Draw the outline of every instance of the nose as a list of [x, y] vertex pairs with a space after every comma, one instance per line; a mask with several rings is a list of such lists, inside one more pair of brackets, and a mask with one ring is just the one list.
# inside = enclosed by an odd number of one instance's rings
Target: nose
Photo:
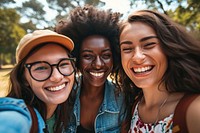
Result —
[[97, 68], [95, 69], [100, 69], [104, 64], [103, 60], [98, 56], [97, 56], [93, 62], [92, 65], [93, 63], [93, 67]]
[[140, 48], [136, 48], [132, 57], [133, 62], [137, 63], [135, 64], [139, 64], [143, 63], [144, 59], [145, 59], [145, 55], [141, 49]]
[[64, 76], [60, 73], [56, 67], [52, 68], [53, 70], [52, 71], [52, 75], [50, 76], [50, 80], [56, 82], [57, 82], [61, 81]]

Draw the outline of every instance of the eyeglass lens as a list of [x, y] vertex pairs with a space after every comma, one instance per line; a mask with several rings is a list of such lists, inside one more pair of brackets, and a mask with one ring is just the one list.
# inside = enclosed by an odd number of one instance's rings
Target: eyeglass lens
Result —
[[70, 60], [66, 59], [62, 60], [57, 64], [51, 65], [49, 63], [45, 62], [39, 62], [32, 65], [30, 69], [30, 72], [33, 78], [40, 81], [48, 79], [51, 75], [53, 70], [53, 67], [51, 66], [56, 66], [58, 70], [62, 75], [67, 76], [71, 75], [74, 71], [74, 69]]

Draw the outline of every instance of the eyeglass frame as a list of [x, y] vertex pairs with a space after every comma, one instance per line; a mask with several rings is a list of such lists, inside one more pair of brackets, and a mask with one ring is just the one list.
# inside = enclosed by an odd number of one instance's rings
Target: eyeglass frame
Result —
[[[48, 79], [52, 76], [53, 70], [53, 66], [57, 66], [56, 67], [60, 74], [64, 76], [68, 76], [72, 75], [75, 71], [75, 67], [73, 63], [74, 62], [75, 63], [76, 62], [76, 58], [65, 58], [61, 59], [57, 64], [50, 64], [49, 62], [45, 61], [38, 61], [30, 63], [28, 63], [24, 64], [25, 68], [27, 68], [31, 77], [35, 80], [39, 82], [42, 82]], [[47, 78], [42, 80], [37, 80], [39, 79], [34, 78], [33, 74], [32, 76], [31, 68], [34, 64], [38, 64], [39, 63], [45, 63], [49, 65], [51, 69], [51, 72]], [[59, 64], [64, 60], [68, 60], [73, 64], [71, 64], [74, 70], [70, 73], [71, 74], [66, 75], [62, 73], [61, 72], [59, 68]]]

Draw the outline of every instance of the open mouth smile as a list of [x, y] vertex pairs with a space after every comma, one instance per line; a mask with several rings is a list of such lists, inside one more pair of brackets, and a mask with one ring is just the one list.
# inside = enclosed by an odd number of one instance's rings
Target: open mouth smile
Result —
[[153, 66], [144, 66], [146, 67], [142, 67], [132, 68], [132, 69], [134, 73], [142, 73], [150, 71], [153, 69]]
[[58, 86], [45, 88], [48, 90], [51, 91], [58, 91], [64, 88], [66, 85], [65, 83], [62, 84]]
[[97, 73], [93, 72], [90, 72], [91, 75], [96, 77], [100, 77], [104, 75], [104, 72]]

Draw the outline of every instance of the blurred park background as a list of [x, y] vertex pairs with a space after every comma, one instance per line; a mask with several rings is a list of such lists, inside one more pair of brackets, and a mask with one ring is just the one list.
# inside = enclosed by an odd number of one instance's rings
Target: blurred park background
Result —
[[175, 21], [184, 26], [185, 26], [188, 31], [194, 33], [195, 37], [200, 40], [200, 0], [41, 0], [1, 0], [0, 3], [0, 97], [6, 94], [7, 90], [5, 89], [7, 85], [7, 77], [4, 76], [10, 71], [15, 63], [15, 50], [18, 43], [23, 35], [36, 29], [52, 29], [59, 20], [65, 17], [69, 14], [70, 10], [78, 6], [82, 6], [86, 4], [94, 5], [99, 8], [106, 9], [112, 9], [113, 11], [117, 11], [123, 14], [122, 19], [128, 16], [129, 13], [135, 10], [142, 9], [148, 9], [157, 10], [171, 17]]

